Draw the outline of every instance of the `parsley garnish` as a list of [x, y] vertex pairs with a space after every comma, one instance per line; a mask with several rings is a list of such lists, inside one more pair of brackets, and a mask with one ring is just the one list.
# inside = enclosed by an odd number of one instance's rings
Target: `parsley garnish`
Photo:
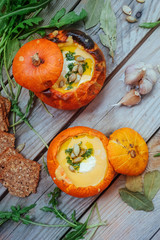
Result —
[[86, 61], [83, 65], [82, 63], [83, 72], [85, 72], [88, 67], [89, 69], [88, 63]]
[[67, 153], [71, 154], [73, 150], [73, 148], [69, 148], [65, 150], [65, 153]]
[[75, 60], [75, 57], [72, 55], [75, 55], [75, 52], [70, 52], [69, 50], [69, 52], [65, 54], [67, 60], [70, 61]]
[[71, 72], [74, 66], [74, 63], [70, 63], [69, 65], [68, 63], [68, 68]]
[[92, 147], [91, 149], [90, 147], [87, 151], [86, 149], [86, 152], [81, 156], [85, 158], [84, 159], [88, 158], [92, 155], [93, 151]]
[[74, 87], [70, 85], [65, 89], [68, 90], [69, 90], [73, 88]]

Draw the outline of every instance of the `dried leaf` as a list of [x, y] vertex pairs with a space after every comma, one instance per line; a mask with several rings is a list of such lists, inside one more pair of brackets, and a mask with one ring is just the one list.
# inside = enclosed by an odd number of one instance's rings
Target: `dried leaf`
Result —
[[122, 200], [134, 209], [137, 210], [142, 210], [148, 212], [153, 210], [154, 208], [152, 201], [151, 201], [147, 198], [146, 197], [146, 196], [142, 194], [137, 192], [133, 192], [126, 189], [127, 188], [121, 188], [123, 189], [119, 189], [120, 197], [121, 195]]
[[112, 9], [111, 5], [111, 1], [109, 0], [107, 0], [105, 3], [104, 7], [101, 13], [100, 20], [102, 30], [103, 28], [104, 33], [100, 34], [100, 39], [103, 45], [109, 48], [110, 52], [109, 53], [113, 60], [114, 58], [114, 52], [116, 49], [116, 35], [117, 37], [116, 28], [116, 17]]
[[[94, 0], [88, 0], [85, 6], [85, 9], [87, 12], [88, 13], [87, 18], [85, 21], [85, 28], [86, 30], [98, 24], [100, 20], [100, 17], [102, 9], [104, 5], [104, 0], [98, 0], [100, 1]], [[92, 8], [92, 12], [91, 10]]]
[[138, 176], [127, 176], [126, 179], [126, 188], [131, 191], [134, 192], [142, 192], [143, 187], [142, 184], [142, 176], [140, 175]]
[[146, 197], [150, 200], [152, 200], [155, 196], [158, 191], [159, 191], [160, 187], [160, 171], [156, 170], [155, 171], [149, 172], [146, 173], [144, 177], [144, 193]]

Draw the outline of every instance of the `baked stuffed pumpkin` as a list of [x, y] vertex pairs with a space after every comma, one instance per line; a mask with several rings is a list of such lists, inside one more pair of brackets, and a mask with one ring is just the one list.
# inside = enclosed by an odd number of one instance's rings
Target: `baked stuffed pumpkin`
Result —
[[87, 127], [83, 127], [79, 126], [66, 129], [54, 138], [49, 147], [47, 158], [47, 164], [49, 172], [53, 180], [58, 187], [63, 191], [70, 195], [77, 197], [89, 197], [97, 194], [103, 191], [110, 183], [113, 179], [114, 175], [114, 171], [108, 159], [107, 154], [107, 150], [108, 140], [106, 136], [100, 132], [96, 130]]
[[[22, 47], [25, 51], [20, 49], [13, 62], [13, 75], [18, 83], [34, 92], [43, 102], [55, 108], [70, 110], [77, 109], [88, 104], [88, 103], [94, 99], [101, 89], [106, 77], [106, 66], [105, 59], [102, 52], [89, 36], [82, 32], [77, 30], [68, 31], [64, 30], [56, 31], [48, 35], [45, 39], [33, 40], [34, 41], [46, 41], [46, 45], [42, 47], [38, 44], [31, 49], [32, 40], [28, 45]], [[25, 56], [29, 59], [25, 64]], [[23, 72], [21, 66], [24, 63]], [[32, 68], [32, 72], [28, 71]], [[46, 70], [44, 67], [46, 63]], [[41, 86], [44, 81], [43, 87]], [[27, 84], [29, 80], [30, 84]], [[33, 79], [32, 74], [34, 74]]]

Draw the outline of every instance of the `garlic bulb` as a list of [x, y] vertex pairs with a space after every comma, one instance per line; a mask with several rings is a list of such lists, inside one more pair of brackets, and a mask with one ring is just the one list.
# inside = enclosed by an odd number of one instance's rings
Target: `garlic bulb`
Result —
[[153, 84], [149, 81], [147, 79], [143, 79], [140, 81], [139, 88], [140, 94], [144, 95], [148, 93], [152, 90]]
[[146, 72], [146, 68], [144, 63], [142, 62], [141, 62], [137, 64], [133, 64], [127, 67], [125, 71], [125, 84], [133, 85], [137, 85], [139, 81], [143, 78]]
[[152, 90], [153, 86], [156, 82], [157, 80], [157, 76], [155, 71], [151, 65], [146, 65], [146, 73], [144, 77], [139, 83], [140, 94], [144, 95], [148, 93]]

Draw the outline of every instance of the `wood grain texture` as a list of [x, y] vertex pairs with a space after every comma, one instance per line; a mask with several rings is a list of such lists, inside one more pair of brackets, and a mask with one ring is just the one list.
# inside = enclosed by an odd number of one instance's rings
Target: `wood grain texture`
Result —
[[[123, 124], [138, 129], [146, 140], [154, 133], [158, 127], [159, 121], [159, 96], [155, 88], [151, 95], [145, 97], [140, 105], [131, 109], [124, 107], [117, 109], [110, 106], [118, 102], [125, 92], [124, 84], [119, 80], [123, 74], [126, 64], [108, 84], [99, 95], [76, 120], [71, 126], [80, 125], [89, 126], [98, 129], [108, 135], [115, 129], [120, 127]], [[147, 31], [146, 29], [139, 29], [137, 24], [133, 25], [125, 22], [121, 8], [126, 1], [117, 2], [113, 1], [113, 7], [119, 20], [118, 25], [118, 45], [114, 64], [111, 63], [111, 60], [108, 56], [108, 51], [100, 44], [98, 36], [99, 29], [96, 27], [87, 31], [100, 46], [106, 56], [109, 72], [110, 74], [115, 68], [143, 37]], [[49, 109], [54, 116], [53, 119], [46, 113], [38, 101], [37, 101], [30, 117], [30, 122], [45, 139], [48, 142], [59, 132], [62, 127], [65, 127], [67, 120], [69, 123], [75, 112], [60, 111], [49, 107]], [[44, 229], [37, 227], [27, 226], [20, 224], [8, 222], [0, 228], [2, 239], [7, 239], [18, 240], [23, 234], [23, 239], [58, 239], [64, 234], [65, 230], [55, 229]], [[46, 193], [53, 189], [54, 185], [50, 177], [46, 176], [44, 170], [42, 170], [41, 180], [39, 185], [37, 194], [31, 196], [25, 199], [18, 199], [8, 194], [1, 202], [0, 209], [8, 209], [9, 205], [20, 203], [24, 206], [36, 202], [37, 204], [37, 209], [47, 204]], [[25, 142], [26, 144], [23, 154], [28, 158], [34, 159], [40, 152], [43, 146], [37, 137], [23, 124], [17, 128], [17, 145]], [[150, 62], [156, 63], [159, 56], [159, 47], [158, 43], [159, 35], [159, 30], [157, 30], [136, 53], [128, 64], [141, 59]], [[94, 201], [95, 197], [86, 199], [76, 199], [63, 194], [61, 207], [67, 213], [71, 213], [72, 209], [77, 209], [79, 217], [89, 205]], [[151, 2], [147, 0], [145, 5], [137, 4], [136, 1], [130, 1], [136, 11], [143, 7], [144, 8], [141, 22], [146, 21], [155, 21], [159, 16], [159, 1]], [[57, 219], [51, 215], [47, 214], [43, 214], [40, 210], [36, 210], [32, 215], [36, 216], [36, 220], [52, 223], [58, 223]], [[115, 196], [110, 203], [109, 208], [106, 208], [106, 214], [109, 210], [110, 216], [113, 214], [114, 219], [120, 214], [117, 207], [111, 207], [117, 197], [117, 192], [113, 193], [114, 192], [111, 187], [111, 195]], [[24, 89], [21, 98], [23, 99], [22, 108], [26, 108], [27, 94]], [[68, 1], [57, 1], [57, 5], [60, 2], [68, 7]], [[151, 101], [151, 97], [155, 97], [155, 102]], [[145, 106], [147, 111], [142, 111]], [[151, 119], [150, 113], [154, 113]], [[122, 210], [126, 211], [125, 205]], [[76, 8], [80, 10], [80, 6]], [[142, 121], [141, 126], [138, 125]], [[142, 126], [142, 130], [138, 128]], [[154, 108], [156, 108], [156, 115]], [[72, 7], [74, 1], [72, 1]], [[153, 56], [155, 53], [155, 59]], [[150, 130], [150, 125], [152, 126]]]
[[[153, 234], [159, 230], [159, 222], [160, 200], [160, 191], [158, 192], [153, 201], [154, 206], [154, 210], [151, 212], [136, 211], [123, 202], [122, 202], [117, 189], [125, 187], [125, 176], [121, 175], [103, 195], [97, 201], [101, 216], [103, 221], [107, 219], [108, 225], [107, 227], [101, 227], [96, 233], [93, 240], [105, 240], [107, 235], [107, 240], [119, 239], [120, 240], [148, 240], [150, 239], [158, 240], [160, 235], [159, 232], [152, 238], [151, 238]], [[156, 145], [159, 147], [159, 143], [160, 129], [148, 143], [149, 151], [149, 163], [147, 168], [144, 172], [152, 171], [159, 168], [157, 166], [155, 169], [155, 163], [158, 162], [158, 159], [153, 157], [153, 156], [157, 151]], [[84, 221], [87, 217], [88, 211], [81, 220]], [[92, 220], [93, 222], [97, 221], [97, 216], [95, 215]], [[86, 237], [89, 235], [89, 231]]]

